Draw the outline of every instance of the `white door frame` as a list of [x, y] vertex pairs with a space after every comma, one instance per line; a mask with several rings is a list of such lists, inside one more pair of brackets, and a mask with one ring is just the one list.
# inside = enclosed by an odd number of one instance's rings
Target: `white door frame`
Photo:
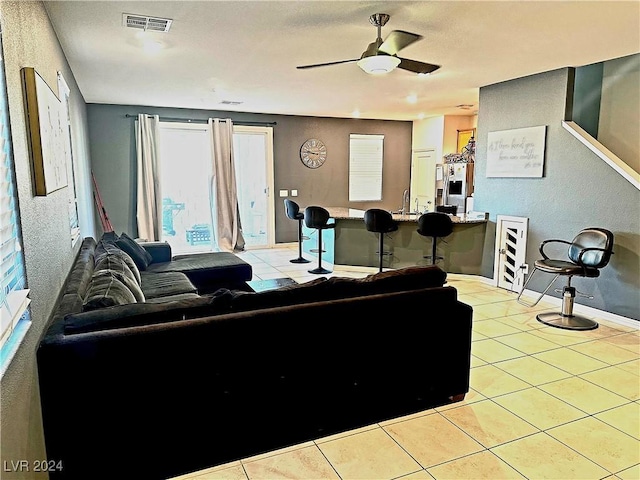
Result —
[[520, 235], [517, 244], [518, 247], [515, 254], [515, 262], [516, 274], [511, 288], [519, 293], [522, 289], [524, 282], [524, 275], [529, 272], [522, 268], [526, 261], [526, 251], [528, 227], [528, 217], [521, 217], [501, 215], [497, 215], [496, 222], [495, 250], [494, 257], [494, 269], [493, 286], [500, 287], [501, 268], [502, 264], [503, 256], [501, 240], [508, 223], [521, 225]]

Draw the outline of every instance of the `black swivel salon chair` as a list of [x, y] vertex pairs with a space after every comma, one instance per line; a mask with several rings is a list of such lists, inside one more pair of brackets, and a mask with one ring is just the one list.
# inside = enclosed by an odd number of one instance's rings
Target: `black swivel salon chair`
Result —
[[432, 255], [424, 256], [424, 258], [431, 258], [432, 262], [431, 263], [435, 265], [438, 260], [444, 259], [444, 257], [436, 255], [437, 245], [438, 238], [446, 237], [453, 232], [453, 223], [449, 215], [439, 212], [430, 212], [421, 215], [418, 219], [418, 233], [423, 236], [432, 237]]
[[329, 224], [328, 222], [330, 215], [328, 211], [322, 207], [318, 206], [309, 206], [305, 208], [304, 217], [305, 225], [309, 228], [317, 229], [318, 233], [318, 246], [317, 250], [318, 256], [318, 267], [307, 272], [314, 274], [327, 274], [332, 272], [322, 267], [322, 254], [323, 250], [322, 235], [322, 231], [325, 229], [335, 228], [335, 223]]
[[364, 221], [366, 229], [371, 232], [375, 232], [379, 234], [379, 248], [378, 252], [379, 260], [379, 272], [382, 272], [383, 268], [383, 259], [385, 255], [390, 256], [391, 252], [384, 252], [384, 248], [383, 243], [385, 234], [398, 230], [398, 224], [393, 220], [392, 216], [388, 211], [380, 209], [369, 209], [365, 211], [364, 217]]
[[[518, 302], [529, 307], [535, 306], [546, 293], [559, 276], [567, 276], [567, 283], [563, 290], [556, 289], [556, 293], [562, 293], [562, 312], [539, 313], [536, 318], [542, 323], [555, 327], [572, 330], [590, 330], [598, 327], [598, 323], [591, 319], [573, 314], [574, 299], [577, 295], [588, 298], [594, 297], [581, 293], [571, 286], [571, 280], [573, 276], [592, 278], [598, 277], [601, 269], [607, 265], [613, 252], [614, 235], [609, 231], [602, 228], [591, 227], [581, 230], [571, 242], [565, 240], [553, 239], [545, 240], [540, 244], [539, 251], [543, 258], [535, 261], [534, 268], [518, 296]], [[542, 293], [532, 304], [521, 299], [522, 294], [537, 270], [555, 275]], [[544, 250], [546, 246], [553, 243], [568, 245], [567, 259], [551, 259]]]
[[303, 238], [302, 227], [302, 223], [304, 219], [304, 213], [300, 211], [299, 205], [295, 202], [289, 199], [284, 199], [285, 212], [288, 218], [294, 220], [298, 221], [298, 249], [299, 253], [298, 258], [290, 260], [291, 263], [309, 263], [311, 260], [305, 259], [302, 255]]

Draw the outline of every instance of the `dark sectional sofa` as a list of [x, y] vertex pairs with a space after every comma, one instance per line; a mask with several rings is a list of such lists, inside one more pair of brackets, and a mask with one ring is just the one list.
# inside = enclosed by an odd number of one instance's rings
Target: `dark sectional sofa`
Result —
[[[238, 278], [231, 278], [230, 285], [202, 295], [196, 292], [171, 293], [179, 296], [162, 302], [144, 301], [80, 311], [95, 272], [95, 241], [86, 238], [38, 351], [38, 368], [47, 454], [50, 460], [62, 461], [63, 471], [50, 473], [50, 478], [134, 478], [163, 479], [464, 399], [469, 387], [472, 307], [458, 301], [455, 287], [445, 286], [446, 274], [436, 266], [406, 268], [372, 275], [363, 279], [321, 278], [306, 283], [258, 293], [236, 288]], [[148, 271], [140, 276], [172, 272], [184, 273], [188, 279], [191, 271], [178, 261], [173, 271], [169, 265]], [[195, 278], [209, 284], [201, 270]]]

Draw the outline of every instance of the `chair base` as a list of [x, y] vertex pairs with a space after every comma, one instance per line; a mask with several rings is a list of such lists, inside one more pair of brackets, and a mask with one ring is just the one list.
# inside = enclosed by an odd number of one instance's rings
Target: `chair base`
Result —
[[538, 314], [536, 317], [539, 322], [554, 327], [571, 330], [590, 330], [598, 328], [598, 323], [593, 320], [577, 315], [562, 315], [561, 313], [551, 312]]
[[310, 263], [312, 261], [301, 257], [298, 258], [290, 260], [291, 263], [300, 264], [306, 263]]
[[317, 267], [317, 268], [310, 270], [308, 270], [309, 273], [316, 274], [327, 274], [332, 273], [331, 271], [321, 267]]
[[[431, 263], [432, 264], [434, 264], [439, 261], [444, 260], [445, 257], [441, 256], [436, 256], [436, 257], [435, 261], [432, 260]], [[432, 259], [432, 255], [427, 255], [422, 257], [425, 259]]]

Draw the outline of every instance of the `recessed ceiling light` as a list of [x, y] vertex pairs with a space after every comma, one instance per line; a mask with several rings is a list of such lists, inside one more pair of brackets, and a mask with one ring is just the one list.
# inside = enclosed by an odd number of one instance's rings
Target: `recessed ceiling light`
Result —
[[411, 94], [406, 97], [407, 102], [413, 104], [417, 103], [418, 99], [417, 95], [415, 94]]
[[360, 111], [358, 109], [354, 109], [351, 114], [351, 116], [355, 118], [359, 118], [360, 116]]
[[159, 41], [155, 40], [154, 40], [147, 39], [143, 40], [143, 50], [148, 54], [156, 54], [161, 51], [164, 47], [163, 43]]
[[417, 118], [421, 120], [425, 118], [425, 114], [423, 113], [419, 113]]

